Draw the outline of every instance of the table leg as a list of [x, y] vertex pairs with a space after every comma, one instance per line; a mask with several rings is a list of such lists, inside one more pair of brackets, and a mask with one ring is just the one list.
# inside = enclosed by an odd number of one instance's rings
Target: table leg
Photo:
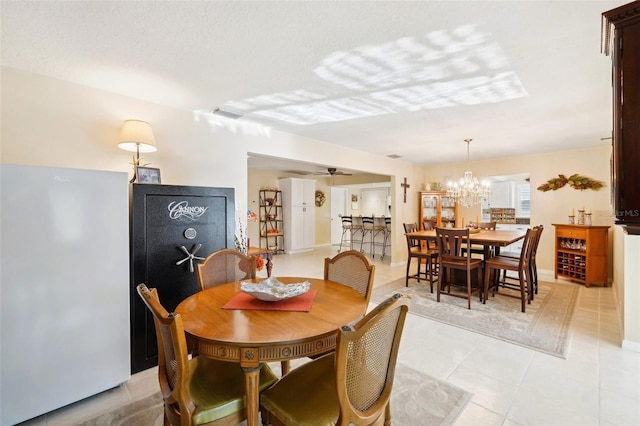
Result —
[[247, 420], [247, 426], [259, 426], [259, 390], [260, 370], [262, 366], [262, 362], [256, 367], [242, 367], [244, 371], [245, 375], [246, 408]]

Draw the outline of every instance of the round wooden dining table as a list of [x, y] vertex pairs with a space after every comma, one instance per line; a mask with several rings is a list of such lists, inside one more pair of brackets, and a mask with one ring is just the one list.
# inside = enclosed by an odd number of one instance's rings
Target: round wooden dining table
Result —
[[247, 309], [227, 309], [222, 307], [241, 292], [239, 281], [220, 285], [195, 293], [181, 302], [174, 311], [182, 316], [185, 332], [197, 355], [239, 363], [245, 374], [247, 426], [259, 426], [259, 372], [264, 362], [285, 361], [322, 353], [335, 348], [338, 328], [360, 318], [367, 309], [365, 298], [353, 288], [328, 280], [299, 277], [277, 277], [284, 284], [299, 283], [307, 280], [311, 282], [310, 291], [316, 291], [309, 311], [294, 311]]

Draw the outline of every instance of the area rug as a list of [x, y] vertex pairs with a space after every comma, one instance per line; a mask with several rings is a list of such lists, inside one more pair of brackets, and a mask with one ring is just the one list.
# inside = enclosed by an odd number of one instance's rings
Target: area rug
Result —
[[[526, 306], [526, 312], [522, 313], [519, 299], [498, 295], [488, 298], [486, 305], [480, 302], [477, 295], [472, 298], [471, 310], [467, 309], [467, 300], [441, 294], [441, 303], [436, 302], [436, 293], [431, 293], [427, 283], [410, 281], [409, 287], [405, 287], [405, 279], [403, 278], [374, 289], [371, 301], [378, 303], [394, 293], [407, 294], [411, 296], [410, 312], [414, 314], [506, 341], [562, 358], [566, 358], [570, 340], [570, 324], [580, 290], [579, 286], [570, 284], [539, 282], [539, 292], [531, 303]], [[502, 289], [499, 292], [509, 292], [512, 290]]]
[[[401, 364], [397, 364], [392, 395], [392, 426], [399, 426], [442, 426], [451, 425], [470, 400], [472, 395], [464, 390], [407, 367]], [[163, 406], [160, 392], [80, 423], [79, 426], [161, 426], [163, 422]]]

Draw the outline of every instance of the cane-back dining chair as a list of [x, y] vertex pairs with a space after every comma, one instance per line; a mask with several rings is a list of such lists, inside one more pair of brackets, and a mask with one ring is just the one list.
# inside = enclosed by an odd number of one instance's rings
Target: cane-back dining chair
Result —
[[[372, 294], [375, 269], [375, 265], [371, 264], [366, 256], [355, 250], [349, 250], [337, 254], [332, 258], [325, 258], [324, 263], [324, 280], [330, 280], [351, 287], [357, 291], [362, 295], [366, 302], [362, 315], [364, 316]], [[290, 365], [289, 361], [281, 361], [281, 370], [283, 375], [287, 374], [290, 370]], [[319, 358], [325, 354], [334, 351], [332, 350], [317, 355], [311, 356], [312, 359]]]
[[334, 281], [353, 288], [362, 294], [368, 305], [371, 296], [373, 285], [375, 269], [375, 265], [371, 264], [366, 256], [355, 250], [348, 250], [338, 254], [332, 258], [325, 258], [324, 263], [324, 279]]
[[324, 426], [329, 425], [391, 425], [390, 399], [400, 340], [409, 303], [409, 296], [396, 294], [381, 303], [353, 326], [343, 326], [338, 332], [335, 352], [302, 365], [283, 377], [272, 387], [261, 394], [261, 409], [264, 424], [297, 426], [302, 425]]
[[239, 251], [234, 249], [221, 249], [208, 255], [203, 262], [197, 265], [197, 277], [201, 290], [230, 282], [246, 279], [252, 279], [256, 278], [256, 262], [255, 257], [245, 255]]
[[[164, 402], [164, 424], [187, 426], [194, 425], [236, 425], [246, 419], [245, 400], [245, 374], [239, 365], [200, 356], [189, 357], [181, 315], [167, 312], [160, 303], [156, 289], [148, 289], [145, 284], [138, 284], [137, 292], [153, 315], [158, 345], [158, 378]], [[267, 364], [260, 370], [259, 387], [261, 391], [275, 383], [277, 379]]]
[[[437, 297], [437, 301], [440, 302], [440, 295], [444, 294], [455, 297], [467, 298], [468, 302], [468, 309], [471, 309], [471, 297], [477, 293], [482, 301], [482, 259], [471, 258], [471, 251], [467, 250], [464, 254], [462, 249], [467, 245], [470, 233], [469, 228], [444, 228], [436, 227], [436, 239], [438, 247], [440, 268], [438, 276]], [[472, 270], [477, 270], [477, 282], [474, 286], [471, 275]], [[466, 291], [464, 293], [455, 291], [455, 287], [464, 287]], [[463, 271], [462, 277], [456, 277], [456, 271]]]
[[[433, 291], [433, 283], [437, 274], [438, 266], [438, 250], [431, 248], [425, 245], [424, 247], [418, 239], [406, 235], [407, 249], [407, 263], [405, 279], [405, 286], [408, 287], [409, 279], [416, 279], [418, 283], [422, 279], [429, 281], [431, 294]], [[403, 226], [406, 233], [419, 231], [417, 223], [404, 223]], [[411, 264], [413, 259], [417, 259], [417, 271], [414, 275], [410, 274]], [[422, 264], [425, 263], [425, 268], [422, 272]]]
[[[527, 229], [524, 239], [523, 246], [520, 256], [517, 258], [501, 255], [495, 256], [485, 261], [485, 278], [484, 299], [486, 303], [488, 296], [489, 288], [492, 288], [492, 295], [499, 294], [521, 299], [521, 311], [525, 313], [526, 304], [531, 304], [531, 296], [534, 290], [531, 271], [531, 263], [532, 255], [538, 234], [542, 231], [537, 227]], [[499, 280], [500, 270], [509, 271], [515, 271], [518, 275], [518, 283], [516, 287], [508, 282]], [[499, 286], [519, 290], [519, 295], [514, 295], [507, 292], [498, 292]], [[490, 281], [491, 270], [495, 270], [494, 280]]]

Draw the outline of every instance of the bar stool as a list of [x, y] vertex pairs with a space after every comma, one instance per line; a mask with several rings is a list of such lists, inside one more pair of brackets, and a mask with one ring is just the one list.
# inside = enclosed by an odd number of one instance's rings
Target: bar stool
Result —
[[362, 218], [362, 237], [360, 250], [361, 254], [365, 252], [363, 247], [368, 235], [369, 239], [370, 253], [372, 252], [373, 246], [373, 240], [374, 220], [374, 216], [366, 216]]
[[386, 254], [387, 247], [390, 247], [391, 237], [391, 225], [392, 227], [391, 221], [391, 217], [384, 217], [383, 215], [384, 219], [385, 228], [384, 231], [384, 240], [382, 250], [381, 260], [383, 260]]
[[[342, 233], [340, 246], [337, 253], [340, 253], [342, 248], [343, 243], [349, 242], [351, 250], [353, 247], [352, 240], [353, 220], [352, 216], [348, 215], [339, 215], [341, 219], [342, 227]], [[347, 237], [347, 239], [344, 238]]]
[[385, 216], [384, 215], [377, 217], [373, 216], [374, 223], [371, 238], [371, 254], [372, 258], [375, 258], [375, 247], [381, 247], [381, 259], [383, 259], [385, 253], [386, 235], [386, 229]]
[[354, 245], [358, 243], [360, 244], [361, 252], [362, 250], [362, 245], [364, 238], [363, 233], [364, 235], [363, 226], [363, 220], [362, 216], [352, 216], [351, 241], [350, 246], [353, 250]]

